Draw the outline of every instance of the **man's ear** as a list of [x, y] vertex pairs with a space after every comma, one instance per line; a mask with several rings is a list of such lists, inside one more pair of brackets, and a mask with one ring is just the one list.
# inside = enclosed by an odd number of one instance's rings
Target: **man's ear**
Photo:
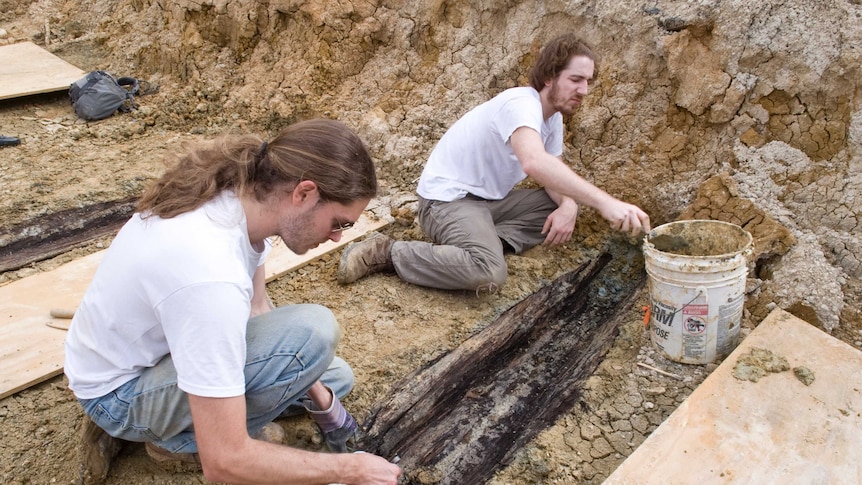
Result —
[[307, 204], [316, 205], [320, 199], [320, 194], [317, 186], [315, 182], [310, 180], [302, 180], [294, 187], [292, 194], [292, 200], [295, 206], [301, 206]]

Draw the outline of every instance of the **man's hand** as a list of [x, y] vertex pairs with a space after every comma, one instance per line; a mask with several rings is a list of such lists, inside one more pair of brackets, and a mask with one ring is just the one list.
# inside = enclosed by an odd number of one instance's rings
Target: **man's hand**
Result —
[[[189, 393], [189, 402], [192, 413], [201, 462], [207, 481], [221, 483], [278, 483], [286, 485], [296, 485], [312, 483], [341, 483], [369, 485], [396, 485], [402, 469], [384, 458], [367, 453], [317, 453], [252, 439], [248, 433], [246, 425], [246, 396], [223, 398], [200, 397]], [[318, 381], [309, 392], [328, 407], [332, 407], [328, 398], [330, 391]]]
[[351, 459], [355, 457], [360, 460], [359, 470], [363, 471], [358, 483], [374, 485], [396, 485], [401, 472], [401, 468], [379, 456], [371, 454], [359, 452], [352, 455], [349, 455]]
[[568, 242], [571, 238], [576, 224], [576, 220], [579, 212], [579, 206], [573, 201], [567, 198], [567, 202], [562, 204], [548, 216], [542, 230], [542, 234], [547, 235], [543, 245], [556, 245]]
[[641, 233], [646, 234], [651, 231], [649, 216], [642, 210], [636, 206], [613, 198], [611, 201], [598, 208], [602, 217], [606, 219], [610, 225], [612, 229], [627, 233], [633, 236], [637, 236]]
[[352, 452], [355, 445], [356, 433], [358, 426], [355, 420], [345, 409], [338, 398], [329, 387], [324, 387], [331, 397], [331, 403], [327, 409], [321, 410], [319, 405], [316, 401], [309, 399], [303, 401], [304, 406], [322, 432], [326, 445], [332, 452], [341, 453]]

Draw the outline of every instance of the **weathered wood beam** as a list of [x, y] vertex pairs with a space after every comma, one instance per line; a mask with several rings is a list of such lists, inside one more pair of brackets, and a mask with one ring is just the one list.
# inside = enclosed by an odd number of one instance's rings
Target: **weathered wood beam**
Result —
[[375, 405], [363, 427], [366, 431], [360, 441], [361, 449], [392, 459], [397, 456], [405, 472], [406, 483], [425, 484], [482, 484], [513, 460], [515, 452], [575, 405], [582, 395], [583, 384], [601, 362], [617, 336], [620, 324], [628, 317], [637, 292], [644, 282], [643, 261], [639, 249], [619, 246], [615, 258], [609, 252], [561, 277], [510, 308], [494, 322], [451, 352], [409, 375], [395, 385], [389, 398]]
[[10, 271], [57, 255], [95, 239], [116, 233], [133, 213], [137, 196], [123, 199], [99, 203], [49, 214], [6, 228], [0, 228], [0, 272]]

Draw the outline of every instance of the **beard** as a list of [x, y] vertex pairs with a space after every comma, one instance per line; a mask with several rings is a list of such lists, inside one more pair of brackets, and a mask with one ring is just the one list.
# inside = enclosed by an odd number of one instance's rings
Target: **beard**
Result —
[[314, 213], [317, 209], [316, 208], [305, 213], [294, 216], [284, 220], [279, 227], [279, 236], [288, 248], [297, 255], [303, 254], [323, 242], [314, 238]]
[[549, 100], [554, 109], [563, 115], [566, 116], [573, 114], [578, 108], [583, 98], [579, 96], [577, 97], [578, 103], [572, 103], [572, 98], [566, 98], [560, 95], [556, 80], [554, 80], [551, 85], [549, 93]]

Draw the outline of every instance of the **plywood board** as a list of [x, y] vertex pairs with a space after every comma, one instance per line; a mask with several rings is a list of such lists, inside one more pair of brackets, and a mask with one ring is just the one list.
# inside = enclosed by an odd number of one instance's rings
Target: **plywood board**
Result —
[[[745, 484], [817, 483], [834, 484], [862, 483], [862, 352], [782, 310], [776, 308], [704, 382], [620, 466], [606, 481], [604, 485]], [[786, 358], [791, 368], [803, 366], [814, 372], [815, 381], [807, 387], [789, 371], [769, 374], [755, 382], [734, 378], [733, 369], [740, 357], [754, 348], [766, 349]]]
[[36, 94], [68, 90], [71, 84], [83, 77], [86, 73], [77, 67], [63, 60], [44, 49], [30, 42], [0, 46], [0, 100]]
[[[62, 328], [68, 328], [69, 320], [51, 318], [50, 309], [59, 308], [74, 309], [78, 304], [104, 255], [104, 250], [66, 264], [54, 270], [33, 275], [0, 287], [0, 399], [62, 373], [63, 368], [65, 332]], [[389, 222], [363, 215], [352, 228], [344, 232], [339, 242], [328, 241], [303, 255], [295, 255], [280, 242], [274, 245], [266, 264], [267, 282], [304, 265], [318, 257], [339, 248], [369, 232], [385, 226]]]

